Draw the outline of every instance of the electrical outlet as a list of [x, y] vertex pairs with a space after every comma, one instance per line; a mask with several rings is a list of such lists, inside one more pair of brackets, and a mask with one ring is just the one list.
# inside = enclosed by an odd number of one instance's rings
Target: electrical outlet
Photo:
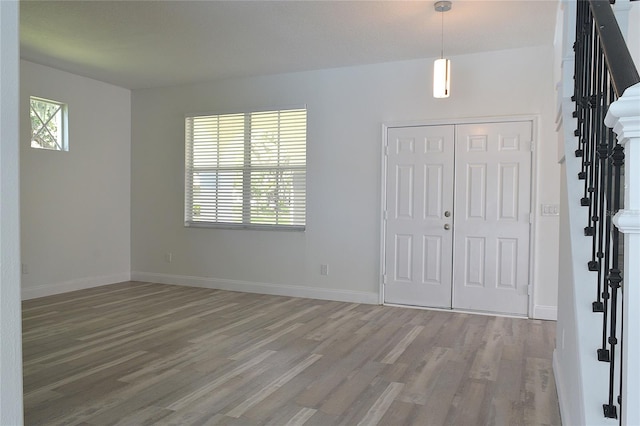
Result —
[[328, 269], [328, 265], [326, 264], [322, 264], [320, 268], [320, 274], [324, 276], [327, 276], [329, 271]]

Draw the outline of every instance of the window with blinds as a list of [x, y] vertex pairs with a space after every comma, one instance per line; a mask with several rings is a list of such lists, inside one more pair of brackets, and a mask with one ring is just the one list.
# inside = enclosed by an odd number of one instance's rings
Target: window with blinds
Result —
[[185, 122], [185, 226], [237, 227], [246, 228], [276, 228], [296, 230], [304, 230], [306, 218], [306, 109], [289, 109], [287, 110], [265, 111], [231, 114], [187, 116]]

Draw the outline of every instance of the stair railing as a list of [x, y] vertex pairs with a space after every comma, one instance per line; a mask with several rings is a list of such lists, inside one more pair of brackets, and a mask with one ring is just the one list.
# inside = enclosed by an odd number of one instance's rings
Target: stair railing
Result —
[[[625, 204], [629, 208], [631, 185], [640, 193], [640, 180], [632, 181], [627, 176], [631, 171], [628, 163], [625, 171], [625, 164], [630, 144], [627, 139], [620, 140], [619, 116], [615, 116], [610, 110], [629, 88], [640, 89], [640, 77], [621, 33], [609, 1], [603, 0], [578, 0], [577, 7], [575, 53], [574, 94], [572, 98], [576, 107], [573, 116], [578, 119], [575, 134], [579, 142], [574, 154], [582, 159], [582, 166], [577, 178], [584, 181], [584, 189], [580, 204], [585, 207], [586, 217], [585, 235], [591, 237], [591, 258], [586, 261], [588, 270], [594, 272], [594, 300], [591, 307], [594, 313], [602, 315], [601, 343], [595, 354], [598, 360], [609, 364], [608, 400], [603, 402], [603, 415], [608, 418], [618, 418], [618, 410], [624, 402], [625, 372], [622, 353], [625, 322], [620, 316], [625, 310], [623, 292], [627, 291], [623, 284], [625, 266], [624, 257], [624, 242], [620, 235], [622, 227], [614, 217], [630, 210], [624, 210]], [[628, 285], [640, 286], [635, 275], [636, 282], [627, 282]], [[640, 162], [635, 162], [634, 169], [640, 168]], [[627, 179], [629, 185], [623, 185], [623, 179]], [[634, 308], [639, 309], [638, 299]], [[634, 213], [633, 218], [640, 220]], [[640, 262], [640, 256], [635, 261]]]

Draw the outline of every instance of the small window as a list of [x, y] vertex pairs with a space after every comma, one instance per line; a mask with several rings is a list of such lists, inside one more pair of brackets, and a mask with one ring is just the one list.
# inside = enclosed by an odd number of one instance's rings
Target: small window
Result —
[[67, 108], [66, 104], [34, 97], [30, 97], [30, 104], [31, 136], [31, 147], [34, 148], [61, 151], [68, 151], [67, 134]]
[[185, 226], [260, 228], [304, 230], [306, 217], [306, 108], [218, 115], [188, 116], [185, 121]]

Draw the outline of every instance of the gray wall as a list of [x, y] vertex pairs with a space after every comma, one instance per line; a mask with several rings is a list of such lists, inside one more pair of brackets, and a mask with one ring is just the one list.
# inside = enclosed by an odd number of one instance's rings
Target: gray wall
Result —
[[[122, 88], [21, 60], [21, 81], [20, 108], [21, 130], [20, 159], [21, 173], [22, 263], [26, 265], [28, 273], [22, 276], [22, 297], [29, 298], [127, 280], [130, 276], [130, 184], [131, 92]], [[30, 148], [29, 96], [35, 96], [67, 103], [69, 119], [69, 152], [62, 152]]]
[[[553, 45], [458, 56], [452, 58], [452, 96], [448, 99], [433, 99], [431, 93], [431, 59], [220, 81], [205, 84], [133, 91], [132, 106], [132, 269], [134, 278], [164, 282], [372, 302], [378, 301], [380, 261], [381, 123], [529, 114], [538, 115], [537, 177], [533, 212], [535, 216], [534, 313], [541, 318], [556, 318], [558, 217], [539, 217], [540, 204], [557, 204], [559, 195], [554, 123]], [[208, 229], [187, 229], [183, 227], [184, 114], [203, 112], [232, 112], [255, 107], [277, 107], [306, 104], [308, 109], [308, 224], [305, 233]], [[329, 276], [320, 275], [320, 264], [329, 264]], [[165, 254], [171, 252], [172, 263], [165, 262]]]

